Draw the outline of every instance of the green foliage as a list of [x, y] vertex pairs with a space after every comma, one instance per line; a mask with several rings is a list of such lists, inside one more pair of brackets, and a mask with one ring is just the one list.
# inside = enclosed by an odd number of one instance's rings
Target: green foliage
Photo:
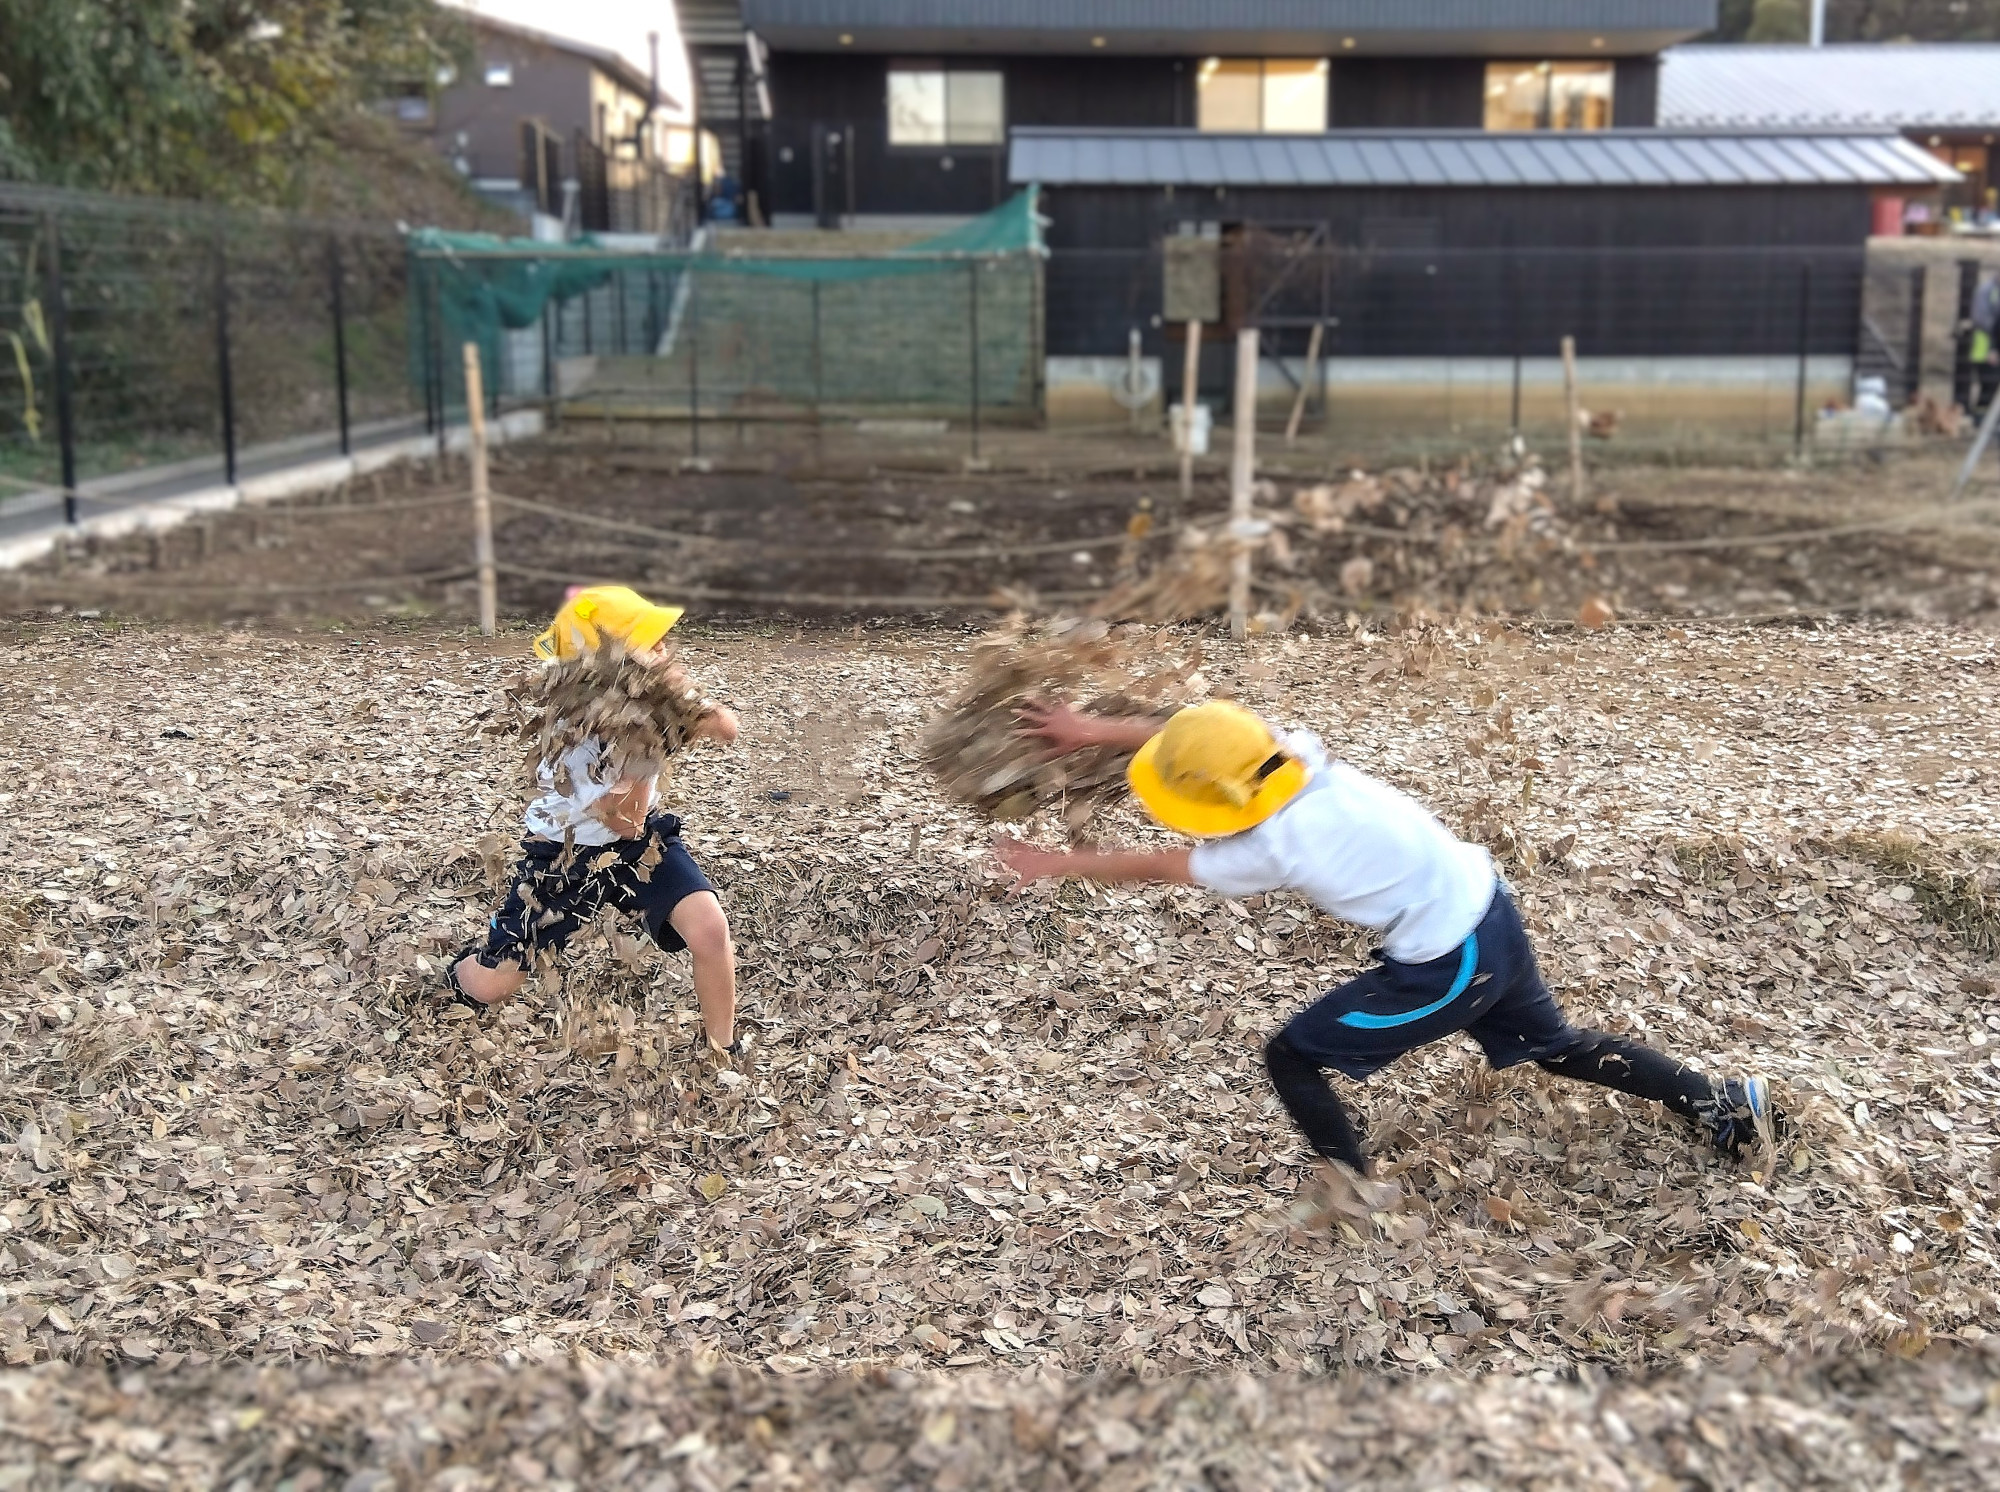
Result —
[[[2000, 40], [2000, 0], [1827, 0], [1825, 27], [1827, 42]], [[1754, 34], [1758, 17], [1763, 13], [1769, 0], [1720, 0], [1717, 27], [1703, 40], [1714, 41], [1772, 40], [1805, 41], [1809, 0], [1797, 0], [1798, 21], [1786, 20], [1776, 35]]]
[[442, 64], [463, 62], [467, 36], [461, 19], [424, 0], [0, 0], [0, 173], [73, 186], [247, 203], [284, 204], [296, 193], [302, 167], [324, 149], [338, 123], [398, 81], [430, 78]]
[[1799, 42], [1807, 39], [1809, 26], [1806, 8], [1801, 0], [1755, 0], [1753, 15], [1745, 39], [1753, 43], [1772, 43]]

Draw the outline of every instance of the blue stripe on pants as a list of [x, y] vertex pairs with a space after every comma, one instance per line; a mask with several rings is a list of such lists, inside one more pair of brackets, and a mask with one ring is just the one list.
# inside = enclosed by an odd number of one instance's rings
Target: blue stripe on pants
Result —
[[1439, 1012], [1456, 1000], [1471, 984], [1478, 958], [1477, 932], [1467, 938], [1462, 946], [1460, 966], [1456, 976], [1445, 995], [1436, 1001], [1413, 1010], [1394, 1015], [1376, 1015], [1358, 1011], [1348, 1011], [1339, 1017], [1340, 1024], [1354, 1028], [1377, 1030], [1407, 1025]]

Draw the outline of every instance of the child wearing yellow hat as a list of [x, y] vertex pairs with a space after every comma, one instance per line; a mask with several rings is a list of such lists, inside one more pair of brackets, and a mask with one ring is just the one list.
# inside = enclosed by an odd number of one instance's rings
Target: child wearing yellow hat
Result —
[[1535, 1060], [1547, 1071], [1658, 1101], [1696, 1124], [1719, 1150], [1734, 1156], [1770, 1125], [1768, 1086], [1761, 1076], [1719, 1082], [1629, 1038], [1572, 1026], [1542, 980], [1522, 921], [1486, 850], [1460, 840], [1407, 794], [1330, 758], [1317, 738], [1303, 732], [1279, 736], [1254, 712], [1219, 700], [1182, 710], [1166, 722], [1088, 717], [1056, 705], [1024, 711], [1024, 729], [1045, 739], [1055, 755], [1103, 744], [1135, 752], [1127, 774], [1135, 794], [1157, 821], [1199, 839], [1194, 848], [1160, 852], [1047, 851], [1006, 838], [995, 849], [1020, 883], [1056, 876], [1201, 885], [1228, 897], [1290, 888], [1331, 914], [1381, 933], [1376, 964], [1297, 1015], [1265, 1048], [1267, 1069], [1282, 1102], [1318, 1155], [1367, 1173], [1359, 1130], [1323, 1074], [1327, 1068], [1359, 1081], [1417, 1047], [1463, 1031], [1479, 1042], [1494, 1068]]
[[[538, 771], [540, 793], [525, 811], [526, 833], [506, 898], [489, 922], [484, 942], [463, 952], [446, 971], [453, 997], [481, 1012], [509, 998], [525, 983], [536, 951], [558, 950], [601, 910], [608, 907], [636, 916], [663, 951], [687, 949], [708, 1042], [716, 1049], [735, 1050], [735, 967], [729, 925], [713, 887], [693, 860], [680, 836], [681, 820], [656, 808], [658, 772], [599, 780], [603, 743], [587, 739]], [[681, 608], [658, 606], [625, 587], [603, 586], [572, 591], [550, 627], [534, 641], [536, 655], [548, 661], [576, 657], [614, 641], [641, 660], [672, 668], [661, 642], [683, 613]], [[738, 721], [731, 710], [709, 701], [698, 734], [726, 745], [737, 737]]]

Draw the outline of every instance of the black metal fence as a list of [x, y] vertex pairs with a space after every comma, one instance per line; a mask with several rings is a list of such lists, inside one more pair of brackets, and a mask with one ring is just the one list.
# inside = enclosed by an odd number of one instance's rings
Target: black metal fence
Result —
[[0, 184], [0, 497], [37, 488], [63, 489], [73, 512], [77, 487], [141, 467], [236, 478], [245, 467], [337, 451], [410, 428], [423, 403], [409, 376], [405, 297], [406, 255], [396, 232], [368, 226]]
[[[1121, 380], [1116, 364], [1132, 345], [1158, 369], [1145, 380], [1176, 402], [1182, 397], [1190, 261], [1207, 297], [1197, 393], [1222, 418], [1230, 407], [1236, 329], [1259, 327], [1266, 363], [1265, 403], [1281, 405], [1307, 385], [1300, 424], [1350, 442], [1430, 433], [1446, 444], [1481, 430], [1563, 428], [1561, 344], [1572, 338], [1587, 383], [1582, 396], [1600, 438], [1693, 449], [1735, 445], [1878, 444], [1904, 433], [1893, 415], [1922, 391], [1964, 403], [1965, 378], [1951, 378], [1956, 334], [1926, 313], [1919, 283], [1905, 271], [1872, 267], [1863, 247], [1479, 248], [1329, 246], [1307, 229], [1243, 232], [1215, 242], [1205, 261], [1162, 249], [1055, 249], [1046, 265], [1050, 417], [1086, 423], [1091, 407], [1116, 418], [1119, 382], [1093, 401], [1090, 379]], [[1170, 260], [1182, 278], [1170, 294]]]

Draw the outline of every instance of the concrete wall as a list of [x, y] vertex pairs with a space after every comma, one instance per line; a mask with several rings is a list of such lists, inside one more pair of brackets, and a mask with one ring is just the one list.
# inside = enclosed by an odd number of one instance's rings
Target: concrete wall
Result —
[[[1791, 442], [1800, 365], [1794, 357], [1749, 357], [1580, 358], [1581, 404], [1588, 410], [1618, 412], [1617, 440], [1690, 446], [1764, 441]], [[1322, 422], [1316, 386], [1304, 428], [1383, 439], [1484, 439], [1511, 426], [1514, 364], [1505, 358], [1338, 358], [1323, 360], [1329, 417]], [[1124, 359], [1050, 357], [1047, 378], [1048, 419], [1051, 427], [1105, 426], [1130, 420], [1113, 391], [1113, 380], [1124, 372]], [[1565, 425], [1561, 360], [1541, 357], [1521, 363], [1521, 416], [1524, 429], [1560, 435]], [[1845, 356], [1820, 355], [1808, 359], [1806, 369], [1808, 421], [1822, 404], [1849, 396], [1854, 363]], [[1283, 421], [1306, 366], [1295, 358], [1285, 364], [1291, 380], [1270, 360], [1263, 365], [1259, 391], [1260, 416], [1268, 422]], [[1170, 371], [1167, 398], [1179, 400], [1179, 369]], [[1228, 416], [1226, 403], [1210, 398], [1218, 423]]]

